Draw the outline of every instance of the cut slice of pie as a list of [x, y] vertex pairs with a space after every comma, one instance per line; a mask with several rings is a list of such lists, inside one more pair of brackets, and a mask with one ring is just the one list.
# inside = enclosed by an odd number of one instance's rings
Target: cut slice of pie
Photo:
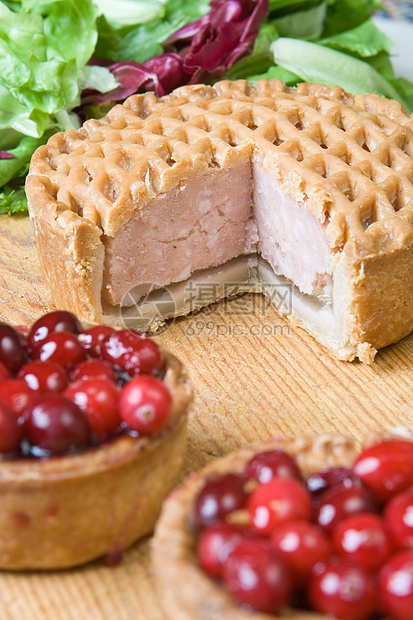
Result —
[[88, 120], [80, 130], [57, 134], [34, 153], [26, 187], [39, 257], [55, 305], [73, 310], [86, 321], [134, 325], [153, 331], [168, 317], [180, 315], [239, 291], [261, 290], [296, 324], [304, 328], [342, 360], [372, 361], [377, 349], [399, 340], [413, 330], [413, 121], [397, 102], [374, 95], [350, 95], [341, 89], [303, 84], [292, 90], [278, 81], [259, 80], [254, 85], [241, 81], [183, 87], [158, 100], [153, 94], [135, 95], [100, 120]]

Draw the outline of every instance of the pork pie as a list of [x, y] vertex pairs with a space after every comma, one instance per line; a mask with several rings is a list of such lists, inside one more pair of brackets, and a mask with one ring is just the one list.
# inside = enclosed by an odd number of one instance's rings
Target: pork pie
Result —
[[302, 84], [291, 90], [278, 81], [259, 80], [254, 85], [241, 81], [183, 87], [158, 100], [153, 93], [131, 96], [124, 104], [114, 107], [104, 119], [87, 121], [80, 129], [57, 134], [34, 153], [26, 185], [30, 215], [43, 271], [55, 305], [76, 312], [84, 321], [133, 326], [133, 322], [154, 331], [167, 317], [181, 315], [239, 290], [262, 290], [293, 323], [304, 328], [342, 360], [372, 361], [377, 349], [399, 340], [413, 330], [413, 184], [413, 121], [398, 103], [373, 94], [352, 96], [338, 87]]

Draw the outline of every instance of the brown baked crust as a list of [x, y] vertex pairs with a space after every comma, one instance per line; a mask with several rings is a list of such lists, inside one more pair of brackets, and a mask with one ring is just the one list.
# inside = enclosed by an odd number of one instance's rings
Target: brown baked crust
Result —
[[[361, 447], [361, 443], [353, 439], [337, 435], [325, 435], [316, 437], [286, 438], [272, 438], [241, 449], [215, 461], [206, 467], [188, 477], [181, 486], [166, 499], [152, 539], [152, 560], [159, 587], [159, 591], [164, 598], [166, 611], [171, 620], [221, 620], [273, 620], [277, 616], [260, 613], [251, 613], [238, 606], [221, 586], [205, 575], [199, 566], [195, 555], [196, 541], [196, 534], [188, 525], [188, 519], [192, 512], [195, 499], [208, 477], [218, 474], [242, 471], [249, 460], [255, 455], [264, 451], [280, 448], [295, 456], [302, 471], [308, 475], [325, 467], [340, 465], [350, 466]], [[280, 617], [295, 620], [320, 620], [324, 616], [314, 613], [299, 611], [286, 607]]]
[[73, 455], [43, 459], [0, 461], [0, 568], [9, 570], [58, 569], [75, 566], [105, 555], [119, 555], [136, 540], [152, 531], [164, 497], [177, 483], [186, 445], [187, 416], [192, 397], [192, 388], [184, 367], [174, 356], [164, 350], [167, 366], [167, 371], [164, 380], [173, 395], [173, 414], [171, 422], [163, 431], [153, 436], [139, 438], [123, 435], [97, 447]]

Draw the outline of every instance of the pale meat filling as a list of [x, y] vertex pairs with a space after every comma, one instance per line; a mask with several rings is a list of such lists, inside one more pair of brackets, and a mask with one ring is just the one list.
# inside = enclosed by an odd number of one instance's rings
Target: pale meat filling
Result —
[[[292, 310], [316, 331], [324, 331], [328, 324], [335, 331], [332, 304], [333, 281], [331, 272], [329, 247], [322, 227], [308, 211], [283, 192], [278, 182], [265, 170], [255, 164], [246, 163], [238, 167], [225, 170], [214, 170], [202, 176], [188, 180], [175, 190], [160, 196], [138, 211], [114, 237], [105, 239], [106, 250], [103, 301], [112, 305], [131, 306], [149, 291], [157, 288], [168, 287], [176, 298], [183, 292], [176, 283], [188, 283], [188, 279], [199, 284], [215, 281], [221, 284], [225, 281], [251, 283], [252, 291], [268, 283], [277, 286], [287, 282], [292, 289]], [[182, 311], [194, 309], [185, 306], [184, 294]], [[216, 298], [224, 296], [221, 291]]]

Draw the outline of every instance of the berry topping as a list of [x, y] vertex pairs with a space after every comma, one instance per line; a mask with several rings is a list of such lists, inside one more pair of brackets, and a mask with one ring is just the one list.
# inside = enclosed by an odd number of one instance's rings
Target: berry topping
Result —
[[71, 370], [78, 364], [85, 359], [86, 353], [76, 335], [71, 332], [53, 332], [44, 338], [33, 350], [33, 358], [36, 360], [57, 362], [68, 371]]
[[380, 516], [369, 513], [359, 513], [348, 517], [342, 520], [335, 528], [332, 535], [332, 540], [335, 552], [340, 557], [358, 565], [370, 572], [377, 571], [393, 550], [391, 541], [383, 520]]
[[103, 358], [113, 364], [117, 365], [121, 370], [126, 372], [132, 377], [141, 374], [148, 374], [159, 375], [162, 371], [164, 367], [164, 361], [160, 350], [157, 344], [153, 341], [131, 330], [121, 330], [108, 335], [104, 338], [101, 344], [101, 354]]
[[320, 574], [314, 574], [309, 584], [309, 595], [312, 606], [318, 612], [344, 620], [369, 620], [376, 608], [376, 587], [372, 576], [366, 571], [360, 567], [344, 564], [336, 563], [327, 566]]
[[382, 608], [385, 614], [395, 620], [410, 620], [413, 616], [413, 551], [401, 551], [390, 558], [386, 564], [382, 567], [379, 577], [379, 589], [381, 600]]
[[232, 596], [241, 603], [245, 604], [260, 612], [277, 614], [281, 607], [286, 604], [291, 593], [292, 586], [288, 568], [283, 558], [267, 540], [251, 539], [240, 542], [230, 554], [224, 568], [224, 582]]
[[79, 407], [85, 412], [88, 418], [90, 427], [93, 433], [100, 438], [104, 438], [110, 435], [120, 426], [121, 421], [118, 409], [119, 392], [114, 382], [106, 378], [91, 378], [73, 382], [64, 393], [69, 398]]
[[361, 479], [364, 485], [368, 487], [379, 501], [385, 502], [398, 493], [405, 490], [412, 485], [413, 475], [413, 442], [402, 440], [388, 440], [372, 446], [362, 451], [353, 466], [353, 470]]
[[66, 372], [62, 366], [56, 362], [46, 361], [37, 361], [26, 364], [19, 372], [17, 377], [26, 383], [31, 390], [42, 393], [62, 393], [68, 384], [68, 377]]
[[338, 485], [349, 488], [355, 486], [361, 486], [361, 481], [350, 468], [338, 467], [333, 467], [321, 470], [318, 472], [314, 473], [307, 478], [307, 486], [312, 495], [313, 501], [317, 501], [322, 496], [324, 492]]
[[39, 454], [50, 453], [56, 455], [86, 447], [90, 442], [90, 430], [87, 416], [73, 401], [62, 395], [45, 395], [38, 398], [25, 412], [25, 430], [33, 452]]
[[70, 312], [61, 310], [57, 310], [43, 315], [34, 323], [29, 331], [27, 338], [30, 348], [33, 349], [48, 336], [55, 332], [70, 332], [76, 334], [82, 333], [82, 327], [80, 322], [76, 316]]
[[90, 357], [99, 357], [101, 354], [101, 345], [104, 338], [115, 331], [114, 329], [108, 326], [104, 325], [98, 325], [88, 329], [84, 331], [80, 334], [79, 338], [85, 350]]
[[200, 535], [197, 552], [200, 565], [207, 574], [212, 577], [223, 577], [223, 567], [227, 560], [229, 555], [240, 542], [247, 536], [247, 529], [238, 525], [224, 522], [220, 522], [204, 530]]
[[294, 520], [309, 519], [312, 511], [311, 496], [305, 486], [300, 482], [293, 478], [287, 478], [279, 477], [273, 479], [269, 482], [259, 486], [251, 493], [246, 506], [251, 518], [251, 523], [255, 530], [260, 533], [266, 535], [270, 534], [278, 526], [288, 521]]
[[399, 549], [408, 549], [413, 550], [413, 486], [406, 491], [395, 496], [386, 506], [384, 512], [384, 517], [386, 525], [394, 543]]
[[324, 528], [326, 532], [331, 532], [336, 525], [347, 516], [362, 512], [376, 512], [376, 505], [369, 491], [363, 487], [348, 487], [342, 484], [333, 487], [324, 493], [315, 509], [314, 516], [317, 523]]
[[116, 382], [116, 376], [112, 367], [109, 363], [102, 360], [94, 359], [88, 359], [79, 363], [74, 369], [71, 374], [71, 380], [75, 381], [94, 378], [97, 379], [106, 379]]
[[0, 362], [0, 382], [1, 382], [12, 377], [10, 372], [3, 363]]
[[222, 520], [229, 514], [244, 507], [247, 497], [241, 477], [234, 474], [230, 473], [208, 480], [199, 494], [196, 501], [194, 511], [194, 516], [196, 524], [200, 527], [208, 527]]
[[14, 412], [4, 403], [0, 402], [0, 454], [11, 454], [19, 452], [20, 446], [23, 436], [23, 429]]
[[0, 383], [0, 401], [8, 405], [15, 413], [18, 418], [25, 410], [37, 397], [36, 393], [32, 390], [29, 387], [23, 380], [15, 379], [10, 379]]
[[302, 476], [300, 469], [292, 457], [282, 450], [273, 450], [260, 453], [251, 459], [245, 468], [243, 476], [245, 480], [255, 479], [262, 484], [267, 482], [276, 477], [292, 477], [301, 480]]
[[122, 419], [130, 429], [144, 434], [155, 433], [163, 429], [168, 422], [172, 414], [172, 400], [171, 395], [168, 389], [162, 381], [154, 377], [148, 375], [144, 375], [131, 380], [122, 389], [119, 400], [119, 411]]
[[7, 369], [11, 373], [16, 373], [22, 366], [26, 362], [28, 357], [27, 350], [26, 340], [24, 336], [10, 325], [4, 323], [0, 323], [0, 361]]
[[271, 533], [271, 541], [274, 546], [283, 556], [291, 571], [295, 585], [302, 587], [307, 583], [314, 569], [327, 564], [332, 551], [332, 547], [329, 539], [321, 528], [307, 521], [292, 521], [281, 525]]

